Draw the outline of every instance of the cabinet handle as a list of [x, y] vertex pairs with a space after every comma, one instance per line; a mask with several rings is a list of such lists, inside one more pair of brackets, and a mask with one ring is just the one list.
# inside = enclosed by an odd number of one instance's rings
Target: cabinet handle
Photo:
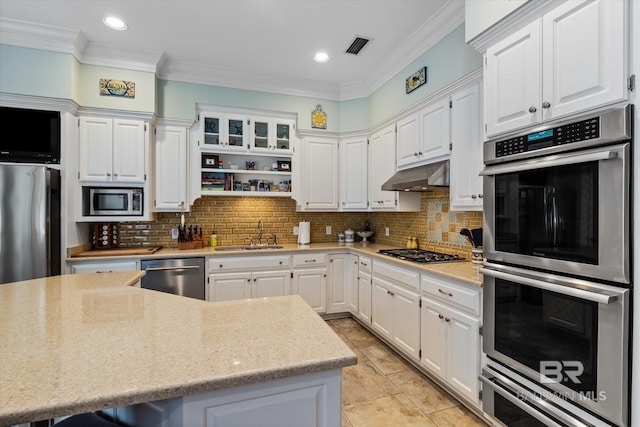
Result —
[[438, 314], [439, 319], [443, 319], [444, 317], [444, 315], [440, 314]]
[[446, 322], [450, 322], [451, 319], [447, 317], [445, 319]]
[[441, 289], [438, 289], [439, 292], [443, 294], [447, 295], [451, 297], [453, 297], [453, 294], [449, 292], [446, 292]]
[[364, 262], [361, 261], [360, 264], [364, 266], [367, 266], [368, 264]]
[[537, 110], [538, 109], [534, 106], [530, 106], [528, 111], [531, 113], [535, 113]]
[[392, 296], [396, 295], [392, 292], [390, 291], [387, 291], [387, 294]]
[[421, 157], [423, 154], [423, 152], [419, 151], [418, 153]]
[[418, 155], [418, 153], [414, 153], [414, 156], [417, 157]]
[[110, 273], [114, 271], [111, 270], [107, 270], [109, 271], [96, 271], [96, 273]]
[[116, 173], [113, 174], [115, 178], [116, 177], [119, 175]]
[[542, 103], [542, 107], [545, 109], [546, 109], [550, 108], [551, 104], [547, 101], [545, 101]]
[[111, 175], [111, 173], [106, 173], [106, 176], [110, 177]]
[[483, 194], [478, 194], [479, 199], [480, 198], [483, 198]]
[[330, 259], [330, 261], [332, 264], [334, 260], [332, 259]]
[[282, 265], [283, 263], [283, 261], [279, 261], [279, 264]]
[[316, 262], [316, 260], [314, 259], [310, 260], [306, 260], [304, 261], [305, 263], [312, 262]]
[[476, 199], [478, 197], [474, 194], [472, 194], [471, 197], [472, 199]]
[[223, 264], [219, 264], [219, 268], [223, 268]]
[[251, 279], [247, 279], [247, 282], [251, 282]]

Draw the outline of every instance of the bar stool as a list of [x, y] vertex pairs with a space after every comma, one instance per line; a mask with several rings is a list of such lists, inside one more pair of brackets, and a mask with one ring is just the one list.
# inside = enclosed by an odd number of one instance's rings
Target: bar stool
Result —
[[81, 414], [74, 415], [64, 420], [54, 424], [53, 427], [117, 427], [119, 425], [102, 418], [94, 413], [85, 413]]

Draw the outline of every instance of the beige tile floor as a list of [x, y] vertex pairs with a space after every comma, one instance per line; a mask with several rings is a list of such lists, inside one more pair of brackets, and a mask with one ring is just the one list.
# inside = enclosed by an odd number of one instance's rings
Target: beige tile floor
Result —
[[350, 318], [327, 320], [328, 325], [339, 335], [358, 357], [358, 364], [343, 369], [342, 392], [342, 427], [486, 427], [486, 424], [438, 386], [420, 373], [354, 320]]

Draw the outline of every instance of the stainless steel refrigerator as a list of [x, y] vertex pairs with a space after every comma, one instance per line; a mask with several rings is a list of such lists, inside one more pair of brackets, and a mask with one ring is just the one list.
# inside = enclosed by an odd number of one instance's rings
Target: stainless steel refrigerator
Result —
[[61, 221], [60, 214], [60, 172], [43, 165], [9, 164], [0, 164], [0, 284], [43, 277], [60, 274], [61, 267], [60, 226]]

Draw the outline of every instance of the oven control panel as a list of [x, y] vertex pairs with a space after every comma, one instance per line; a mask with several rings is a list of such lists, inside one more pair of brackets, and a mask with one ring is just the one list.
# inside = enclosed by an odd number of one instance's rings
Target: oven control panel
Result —
[[495, 157], [498, 158], [520, 153], [534, 151], [540, 149], [593, 139], [600, 137], [600, 117], [592, 118], [559, 126], [552, 128], [511, 138], [506, 140], [498, 141], [495, 144]]

